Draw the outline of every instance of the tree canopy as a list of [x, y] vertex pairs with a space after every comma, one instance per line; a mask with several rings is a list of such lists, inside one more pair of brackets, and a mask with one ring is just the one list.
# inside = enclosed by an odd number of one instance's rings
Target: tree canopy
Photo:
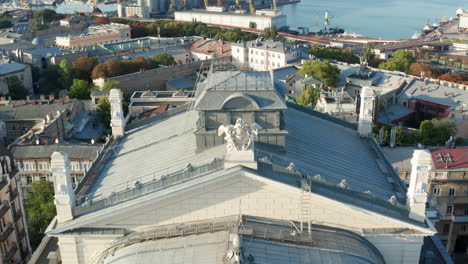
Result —
[[305, 62], [303, 66], [298, 73], [302, 75], [306, 75], [307, 74], [314, 77], [320, 78], [326, 87], [335, 87], [339, 83], [340, 79], [340, 70], [336, 66], [332, 65], [327, 61], [310, 60]]
[[399, 50], [393, 54], [393, 58], [381, 63], [379, 66], [380, 69], [392, 71], [408, 72], [410, 65], [416, 61], [414, 57], [409, 53], [403, 50]]
[[59, 71], [59, 82], [62, 89], [69, 89], [72, 83], [72, 68], [70, 64], [67, 60], [63, 59], [59, 64], [58, 73]]
[[74, 98], [82, 100], [86, 100], [90, 98], [91, 93], [94, 89], [94, 85], [84, 80], [77, 79], [73, 79], [73, 83], [69, 91], [68, 90], [68, 95]]
[[422, 63], [412, 63], [409, 68], [409, 69], [408, 73], [415, 76], [422, 76], [430, 78], [437, 78], [448, 71], [444, 70], [430, 66], [430, 65]]
[[97, 109], [96, 108], [97, 115], [100, 121], [108, 128], [110, 128], [111, 114], [111, 108], [110, 103], [107, 97], [104, 97], [99, 99]]
[[26, 205], [26, 209], [28, 216], [27, 220], [28, 224], [28, 228], [30, 233], [30, 238], [32, 247], [35, 248], [39, 245], [46, 229], [49, 224], [56, 214], [56, 208], [54, 204], [54, 193], [53, 186], [52, 182], [44, 181], [37, 181], [32, 183], [32, 192], [28, 196]]
[[296, 100], [297, 103], [304, 106], [309, 106], [313, 108], [315, 108], [316, 104], [320, 97], [320, 90], [312, 87], [306, 88], [308, 89], [303, 90], [302, 94], [297, 97]]
[[101, 90], [106, 91], [110, 91], [112, 89], [119, 89], [121, 88], [120, 83], [119, 81], [106, 81], [101, 89]]
[[157, 65], [169, 66], [172, 65], [176, 64], [174, 57], [167, 53], [160, 53], [152, 58], [152, 61]]
[[0, 29], [9, 28], [14, 24], [11, 21], [7, 20], [0, 20]]
[[335, 47], [319, 48], [318, 45], [314, 45], [310, 50], [310, 54], [318, 58], [325, 59], [335, 60], [350, 63], [359, 63], [359, 59], [357, 56], [353, 55], [351, 51], [347, 49], [339, 48]]
[[126, 60], [124, 61], [112, 59], [96, 65], [93, 69], [91, 73], [92, 79], [104, 78], [108, 78], [125, 74], [136, 72], [143, 70], [151, 69], [155, 67], [154, 63], [148, 61], [143, 57], [139, 56], [132, 60]]
[[91, 73], [93, 69], [98, 63], [98, 61], [96, 57], [81, 57], [72, 63], [72, 67], [74, 74], [75, 77], [79, 79], [91, 81], [92, 80], [91, 75]]
[[8, 95], [12, 97], [13, 100], [16, 100], [25, 99], [28, 94], [29, 96], [29, 91], [25, 88], [22, 82], [16, 76], [6, 77], [6, 81], [8, 88]]

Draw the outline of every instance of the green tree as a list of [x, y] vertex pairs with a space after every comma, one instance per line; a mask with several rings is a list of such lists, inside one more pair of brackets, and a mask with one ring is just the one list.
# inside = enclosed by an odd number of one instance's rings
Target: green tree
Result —
[[12, 97], [13, 100], [16, 100], [25, 99], [26, 97], [29, 93], [24, 86], [20, 80], [16, 76], [6, 77], [6, 81], [8, 88], [8, 95]]
[[81, 57], [72, 63], [72, 67], [74, 76], [79, 79], [91, 81], [92, 80], [91, 75], [91, 73], [94, 68], [98, 63], [98, 61], [96, 57]]
[[0, 29], [9, 28], [14, 24], [11, 21], [7, 20], [0, 20]]
[[161, 53], [152, 58], [153, 62], [157, 65], [161, 65], [168, 66], [173, 65], [176, 63], [174, 57], [167, 53]]
[[391, 71], [395, 71], [406, 72], [409, 70], [410, 65], [416, 61], [414, 57], [409, 53], [403, 50], [399, 50], [393, 54], [393, 58], [390, 59], [380, 64], [378, 68]]
[[310, 54], [318, 58], [325, 59], [335, 60], [350, 63], [359, 63], [359, 58], [353, 54], [352, 54], [351, 50], [347, 49], [340, 48], [334, 47], [321, 48], [317, 45], [314, 45], [310, 50]]
[[45, 71], [45, 73], [44, 73], [46, 85], [50, 91], [52, 91], [56, 93], [60, 90], [61, 90], [61, 85], [59, 81], [60, 77], [59, 68], [59, 66], [55, 65], [49, 65]]
[[426, 120], [422, 122], [421, 121], [419, 132], [419, 134], [423, 144], [428, 145], [432, 145], [432, 139], [434, 135], [435, 130], [434, 129], [434, 125], [431, 120]]
[[298, 104], [305, 106], [309, 106], [313, 108], [315, 108], [316, 105], [318, 100], [320, 97], [320, 93], [319, 89], [315, 89], [315, 88], [310, 87], [304, 90], [303, 90], [302, 94], [297, 97], [296, 100]]
[[66, 89], [66, 90], [70, 89], [70, 87], [72, 83], [72, 68], [70, 63], [65, 59], [60, 62], [58, 70], [59, 72], [59, 82], [61, 86], [62, 89]]
[[364, 61], [368, 63], [374, 58], [374, 55], [372, 51], [372, 45], [371, 43], [367, 43], [363, 48], [363, 50], [361, 55], [361, 59], [364, 63]]
[[101, 90], [106, 91], [110, 91], [112, 89], [118, 89], [122, 88], [120, 86], [120, 82], [118, 81], [106, 81], [101, 89]]
[[37, 32], [43, 30], [47, 28], [47, 24], [45, 24], [41, 17], [36, 17], [31, 20], [30, 19], [29, 26], [29, 30], [32, 32]]
[[299, 70], [299, 74], [303, 75], [307, 74], [314, 77], [320, 78], [326, 87], [335, 87], [339, 83], [340, 79], [340, 71], [337, 67], [332, 65], [327, 61], [308, 60], [304, 63], [303, 67]]
[[28, 221], [28, 227], [30, 234], [30, 238], [32, 247], [35, 248], [40, 244], [41, 240], [44, 235], [45, 230], [55, 216], [56, 214], [56, 209], [54, 203], [54, 193], [53, 186], [52, 182], [44, 181], [37, 181], [32, 183], [32, 192], [28, 195], [28, 199], [26, 205], [26, 209], [28, 216], [27, 223]]
[[76, 99], [85, 100], [89, 99], [90, 97], [91, 92], [94, 90], [94, 86], [90, 83], [84, 80], [77, 79], [73, 79], [73, 84], [72, 84], [70, 89], [68, 92], [69, 96]]
[[107, 97], [104, 97], [99, 99], [97, 109], [96, 108], [97, 115], [100, 121], [108, 128], [110, 128], [111, 112], [111, 108], [110, 103]]

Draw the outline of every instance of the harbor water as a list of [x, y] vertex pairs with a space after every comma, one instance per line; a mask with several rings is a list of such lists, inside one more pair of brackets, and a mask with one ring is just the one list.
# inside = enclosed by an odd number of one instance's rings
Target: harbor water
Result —
[[283, 14], [287, 15], [287, 22], [293, 30], [300, 26], [309, 27], [311, 31], [316, 31], [324, 27], [324, 14], [328, 9], [329, 13], [330, 27], [337, 27], [342, 28], [349, 33], [356, 33], [370, 37], [385, 38], [409, 38], [416, 32], [420, 32], [424, 25], [428, 23], [433, 24], [440, 21], [445, 16], [448, 18], [455, 17], [455, 13], [458, 8], [468, 9], [468, 1], [464, 0], [356, 0], [303, 0], [299, 3], [284, 5], [279, 7]]

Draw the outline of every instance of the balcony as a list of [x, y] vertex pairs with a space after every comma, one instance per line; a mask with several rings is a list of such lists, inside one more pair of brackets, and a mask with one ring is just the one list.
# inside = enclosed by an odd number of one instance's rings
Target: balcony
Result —
[[2, 190], [8, 183], [8, 181], [6, 177], [0, 177], [0, 190]]
[[451, 218], [452, 222], [457, 223], [467, 222], [468, 224], [468, 216], [458, 216], [452, 215]]
[[9, 203], [9, 202], [5, 200], [1, 203], [0, 210], [0, 218], [2, 218], [9, 209], [10, 208]]
[[13, 225], [14, 224], [10, 223], [5, 227], [3, 232], [0, 232], [0, 242], [5, 242], [13, 231]]
[[15, 243], [13, 243], [11, 247], [8, 251], [3, 258], [3, 262], [5, 263], [9, 263], [11, 259], [12, 259], [16, 252], [18, 248], [18, 245]]
[[449, 196], [442, 196], [432, 195], [432, 199], [436, 199], [434, 200], [438, 203], [437, 204], [445, 203], [445, 202], [453, 204], [462, 203], [468, 203], [468, 195], [464, 194], [463, 195]]
[[20, 210], [13, 210], [13, 217], [15, 222], [19, 220], [20, 219], [22, 215]]
[[10, 198], [12, 201], [18, 197], [18, 189], [16, 188], [14, 189], [10, 187], [9, 189], [10, 197]]

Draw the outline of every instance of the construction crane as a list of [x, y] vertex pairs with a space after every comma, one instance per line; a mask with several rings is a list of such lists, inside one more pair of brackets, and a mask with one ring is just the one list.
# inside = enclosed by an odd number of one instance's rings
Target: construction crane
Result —
[[273, 10], [276, 11], [277, 9], [277, 0], [273, 0]]
[[209, 0], [204, 0], [205, 7], [206, 9], [209, 5]]
[[252, 14], [256, 13], [255, 12], [255, 9], [253, 4], [253, 0], [249, 0], [250, 12]]

